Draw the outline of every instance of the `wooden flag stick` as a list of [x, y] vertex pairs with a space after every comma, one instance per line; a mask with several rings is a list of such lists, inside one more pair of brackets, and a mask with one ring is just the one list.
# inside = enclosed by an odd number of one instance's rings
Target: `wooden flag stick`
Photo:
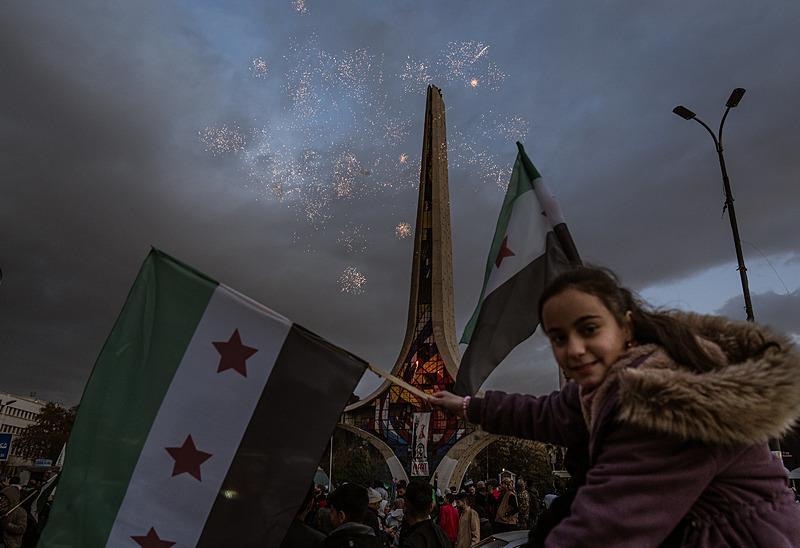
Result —
[[368, 363], [368, 368], [374, 373], [405, 389], [420, 398], [427, 403], [429, 395], [401, 379], [380, 369], [373, 365]]

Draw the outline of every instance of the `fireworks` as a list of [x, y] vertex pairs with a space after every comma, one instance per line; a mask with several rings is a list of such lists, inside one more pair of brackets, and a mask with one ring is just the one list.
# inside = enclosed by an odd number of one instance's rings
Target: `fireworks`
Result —
[[365, 293], [366, 278], [355, 266], [350, 266], [345, 268], [339, 279], [340, 292], [347, 293], [355, 295], [359, 295]]
[[350, 222], [344, 229], [339, 232], [339, 236], [337, 240], [338, 244], [349, 254], [366, 252], [367, 244], [365, 233], [369, 230], [365, 225], [357, 224]]
[[404, 83], [404, 88], [407, 93], [415, 93], [424, 92], [429, 84], [431, 84], [433, 80], [430, 73], [430, 67], [428, 63], [417, 61], [409, 57], [405, 63], [403, 70], [400, 74], [400, 78]]
[[298, 13], [303, 14], [307, 13], [308, 11], [306, 5], [306, 1], [304, 0], [292, 0], [293, 7]]
[[267, 77], [268, 71], [268, 66], [265, 60], [260, 57], [251, 59], [250, 73], [256, 78], [263, 79]]
[[450, 81], [463, 81], [465, 85], [474, 89], [480, 86], [492, 90], [497, 90], [505, 79], [505, 75], [493, 62], [488, 59], [488, 53], [489, 46], [477, 41], [466, 41], [462, 42], [449, 42], [442, 61], [446, 79]]
[[[420, 174], [419, 157], [408, 153], [417, 143], [421, 114], [417, 97], [413, 113], [406, 114], [400, 97], [391, 94], [396, 87], [383, 74], [396, 76], [406, 94], [418, 95], [434, 82], [447, 83], [448, 93], [459, 93], [468, 98], [490, 98], [506, 77], [493, 59], [491, 46], [477, 41], [450, 42], [445, 49], [429, 58], [409, 58], [387, 71], [383, 56], [367, 49], [329, 50], [322, 48], [318, 36], [291, 37], [281, 63], [262, 57], [252, 57], [244, 64], [251, 78], [276, 81], [284, 93], [284, 108], [271, 111], [268, 120], [252, 120], [255, 130], [246, 133], [234, 125], [209, 126], [197, 134], [211, 155], [235, 154], [247, 178], [247, 188], [257, 194], [255, 198], [280, 202], [295, 212], [299, 221], [311, 226], [310, 238], [293, 237], [296, 246], [310, 253], [323, 242], [331, 242], [349, 254], [367, 253], [368, 224], [341, 223], [341, 217], [352, 206], [393, 208], [417, 189]], [[529, 130], [529, 122], [520, 116], [495, 113], [477, 105], [478, 119], [470, 115], [470, 125], [460, 128], [452, 121], [448, 129], [450, 142], [437, 151], [442, 158], [450, 157], [450, 166], [468, 172], [472, 180], [505, 188], [510, 174], [508, 159], [493, 152], [516, 140], [523, 140]], [[348, 267], [339, 279], [342, 293], [362, 294], [367, 279], [354, 267]], [[413, 226], [403, 221], [394, 227], [397, 240], [413, 237]], [[292, 0], [293, 9], [300, 14], [307, 13], [307, 0]], [[275, 72], [280, 65], [288, 67], [281, 73]], [[413, 129], [414, 142], [408, 141]], [[336, 222], [337, 229], [328, 230]]]
[[477, 125], [478, 132], [487, 139], [493, 141], [498, 141], [504, 143], [512, 143], [518, 141], [523, 141], [528, 134], [530, 128], [530, 124], [524, 117], [517, 115], [497, 115], [491, 110], [486, 113], [482, 114]]
[[356, 178], [360, 175], [364, 175], [370, 173], [363, 169], [355, 154], [349, 151], [341, 154], [334, 164], [333, 171], [333, 187], [336, 198], [349, 198], [353, 193], [356, 182]]
[[223, 125], [218, 127], [207, 127], [198, 133], [200, 140], [205, 144], [205, 151], [210, 153], [215, 156], [230, 153], [238, 153], [245, 149], [246, 142], [245, 138], [238, 126], [231, 127]]
[[395, 230], [395, 234], [396, 238], [402, 240], [412, 235], [412, 229], [410, 224], [406, 222], [401, 222], [396, 225]]

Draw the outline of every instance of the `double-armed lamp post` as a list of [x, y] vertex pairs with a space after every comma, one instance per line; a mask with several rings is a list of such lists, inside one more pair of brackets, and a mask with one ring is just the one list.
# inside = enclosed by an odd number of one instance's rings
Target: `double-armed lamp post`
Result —
[[694, 112], [681, 105], [674, 108], [673, 112], [686, 120], [694, 120], [704, 127], [713, 138], [721, 169], [725, 195], [725, 209], [727, 209], [734, 241], [745, 304], [745, 309], [748, 321], [754, 321], [753, 309], [750, 296], [747, 274], [743, 256], [734, 207], [734, 201], [727, 172], [723, 153], [722, 134], [725, 121], [730, 110], [738, 105], [745, 92], [745, 88], [735, 88], [726, 102], [726, 109], [721, 120], [718, 132], [716, 135], [709, 126], [696, 116]]
[[[722, 132], [724, 124], [730, 109], [737, 106], [745, 93], [745, 88], [735, 88], [726, 102], [726, 109], [721, 120], [718, 132], [716, 135], [709, 126], [697, 117], [695, 113], [681, 105], [674, 107], [673, 112], [686, 120], [694, 120], [703, 126], [709, 133], [714, 141], [721, 169], [725, 195], [725, 207], [728, 212], [734, 241], [746, 310], [747, 321], [754, 322], [754, 317], [745, 265], [741, 245], [734, 207], [734, 201], [727, 172], [723, 153]], [[774, 439], [769, 442], [770, 447], [778, 457], [782, 455], [778, 439]]]

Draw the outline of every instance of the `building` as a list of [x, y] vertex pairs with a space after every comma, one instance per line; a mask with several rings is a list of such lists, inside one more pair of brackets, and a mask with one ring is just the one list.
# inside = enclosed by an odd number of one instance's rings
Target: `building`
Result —
[[35, 423], [41, 411], [48, 402], [38, 399], [33, 396], [24, 396], [0, 392], [0, 433], [11, 433], [13, 437], [8, 461], [3, 463], [8, 466], [23, 466], [33, 464], [28, 459], [18, 453], [15, 447], [14, 441], [25, 428]]

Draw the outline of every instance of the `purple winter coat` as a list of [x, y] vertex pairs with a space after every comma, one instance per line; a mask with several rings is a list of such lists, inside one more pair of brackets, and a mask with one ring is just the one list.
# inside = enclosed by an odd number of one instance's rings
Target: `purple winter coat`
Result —
[[715, 317], [679, 314], [700, 335], [707, 350], [722, 366], [708, 373], [695, 373], [673, 362], [662, 348], [652, 345], [635, 347], [609, 368], [609, 373], [589, 403], [581, 403], [579, 387], [570, 381], [562, 391], [540, 397], [489, 391], [484, 398], [471, 399], [467, 416], [489, 432], [538, 440], [568, 447], [589, 447], [590, 465], [585, 485], [579, 488], [570, 513], [547, 537], [546, 547], [606, 546], [640, 548], [660, 546], [669, 538], [670, 545], [710, 547], [732, 546], [781, 548], [800, 547], [800, 508], [788, 488], [784, 468], [770, 453], [766, 440], [786, 433], [800, 416], [800, 360], [788, 339], [773, 334], [763, 328]]

